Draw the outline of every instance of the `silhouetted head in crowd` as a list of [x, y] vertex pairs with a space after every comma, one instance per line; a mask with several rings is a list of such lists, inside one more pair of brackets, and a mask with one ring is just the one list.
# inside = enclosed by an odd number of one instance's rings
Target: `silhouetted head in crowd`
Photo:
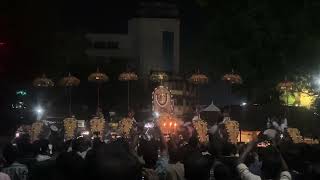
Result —
[[8, 144], [4, 147], [3, 152], [3, 156], [5, 160], [7, 166], [9, 166], [14, 162], [17, 160], [18, 151], [16, 147], [11, 144]]
[[189, 141], [190, 135], [190, 134], [187, 127], [182, 126], [179, 131], [181, 132], [178, 132], [182, 135], [183, 139], [183, 140], [188, 141]]
[[[138, 162], [136, 158], [132, 156], [124, 150], [118, 149], [123, 147], [113, 143], [111, 144], [102, 145], [99, 150], [95, 151], [96, 155], [91, 158], [94, 158], [89, 163], [90, 168], [88, 174], [89, 172], [90, 179], [109, 180], [128, 180], [126, 179], [135, 180], [141, 180], [141, 167]], [[112, 149], [116, 149], [120, 151], [109, 150]]]
[[279, 177], [281, 170], [281, 162], [279, 153], [276, 150], [276, 149], [271, 146], [267, 146], [269, 147], [263, 149], [264, 152], [262, 154], [262, 176], [266, 179], [275, 179]]
[[[178, 162], [178, 161], [182, 161], [181, 157], [181, 153], [180, 153], [178, 148], [173, 145], [173, 143], [169, 142], [168, 143], [168, 150], [169, 156], [170, 160], [169, 158], [170, 163], [174, 164]], [[170, 141], [172, 141], [171, 139]]]
[[127, 153], [129, 152], [129, 143], [123, 138], [119, 138], [117, 139], [111, 144], [115, 147], [117, 147], [119, 151], [123, 151]]
[[68, 140], [64, 142], [64, 146], [63, 149], [64, 151], [68, 151], [69, 148], [72, 147], [72, 140]]
[[100, 147], [103, 143], [101, 142], [100, 138], [94, 138], [92, 142], [92, 149], [96, 149]]
[[184, 164], [185, 170], [185, 176], [187, 180], [208, 180], [208, 179], [210, 175], [210, 171], [212, 164], [212, 162], [208, 157], [204, 156], [200, 153], [192, 153], [194, 154], [190, 154], [188, 158], [186, 159]]
[[26, 134], [21, 135], [19, 138], [16, 139], [16, 143], [18, 150], [18, 156], [20, 157], [24, 156], [28, 154], [32, 154], [33, 156], [33, 151], [32, 144], [30, 142], [30, 136]]
[[181, 158], [182, 162], [185, 162], [186, 160], [190, 155], [191, 154], [196, 153], [194, 152], [199, 152], [198, 144], [198, 140], [197, 136], [195, 136], [193, 135], [189, 140], [188, 144], [179, 148], [180, 160]]
[[143, 158], [145, 162], [145, 167], [148, 168], [155, 168], [156, 163], [158, 159], [158, 153], [159, 145], [157, 141], [153, 140], [149, 141], [142, 139], [140, 141], [140, 145], [138, 149], [138, 154], [143, 157]]
[[87, 141], [82, 137], [80, 137], [76, 139], [72, 142], [72, 151], [77, 152], [82, 152], [86, 151], [89, 147], [89, 145]]
[[208, 150], [210, 154], [216, 157], [220, 157], [222, 153], [223, 143], [223, 141], [219, 138], [216, 136], [209, 135], [209, 143], [210, 141], [209, 145]]
[[82, 179], [83, 175], [84, 167], [84, 161], [80, 156], [75, 153], [69, 152], [63, 152], [57, 157], [56, 162], [57, 171], [59, 175], [62, 179]]
[[215, 167], [214, 172], [214, 174], [215, 180], [231, 180], [231, 173], [232, 173], [229, 168], [229, 167], [223, 164], [219, 164]]
[[193, 134], [189, 140], [189, 144], [191, 147], [196, 149], [197, 148], [198, 148], [199, 141], [197, 135], [194, 134], [194, 136]]
[[39, 142], [39, 154], [41, 154], [45, 155], [49, 153], [49, 141], [45, 139], [41, 139]]
[[225, 156], [235, 155], [237, 153], [237, 149], [236, 145], [232, 144], [228, 142], [224, 142], [222, 146], [222, 155]]

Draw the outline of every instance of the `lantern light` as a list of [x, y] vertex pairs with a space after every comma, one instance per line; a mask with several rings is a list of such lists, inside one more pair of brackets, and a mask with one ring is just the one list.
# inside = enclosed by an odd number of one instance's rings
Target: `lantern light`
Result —
[[248, 104], [246, 102], [242, 102], [241, 105], [242, 106], [246, 106]]
[[84, 131], [80, 134], [84, 136], [85, 134], [86, 136], [90, 134], [89, 131]]
[[160, 116], [159, 112], [154, 112], [154, 116], [157, 118], [161, 117]]

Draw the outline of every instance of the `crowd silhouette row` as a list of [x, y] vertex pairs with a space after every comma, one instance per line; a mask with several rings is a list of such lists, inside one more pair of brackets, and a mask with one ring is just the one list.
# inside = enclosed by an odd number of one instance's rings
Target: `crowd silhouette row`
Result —
[[113, 180], [217, 180], [257, 180], [261, 179], [286, 180], [320, 180], [320, 145], [295, 144], [291, 142], [278, 142], [270, 139], [270, 145], [266, 147], [258, 147], [257, 143], [268, 140], [262, 133], [248, 144], [232, 144], [216, 134], [209, 134], [209, 143], [200, 145], [197, 135], [184, 128], [176, 134], [164, 136], [159, 128], [155, 127], [154, 131], [156, 135], [150, 139], [144, 137], [141, 133], [133, 132], [130, 138], [120, 138], [108, 141], [103, 141], [99, 138], [91, 138], [84, 136], [68, 141], [59, 140], [51, 138], [38, 140], [31, 143], [30, 138], [26, 133], [3, 147], [2, 151], [0, 180], [67, 180], [71, 179], [80, 180], [84, 179]]

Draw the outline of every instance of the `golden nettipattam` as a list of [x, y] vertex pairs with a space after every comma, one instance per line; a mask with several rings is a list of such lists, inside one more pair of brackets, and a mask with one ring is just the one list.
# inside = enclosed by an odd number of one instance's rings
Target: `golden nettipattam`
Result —
[[228, 141], [233, 144], [236, 144], [238, 140], [238, 136], [240, 132], [239, 129], [239, 123], [237, 121], [229, 120], [224, 123], [225, 127], [228, 137]]
[[90, 125], [91, 133], [94, 134], [98, 133], [97, 135], [101, 138], [103, 137], [105, 128], [105, 119], [101, 117], [100, 118], [98, 117], [94, 117], [94, 118], [90, 120]]
[[118, 126], [119, 130], [119, 132], [123, 137], [128, 138], [130, 137], [130, 133], [133, 126], [133, 120], [130, 118], [124, 118], [119, 122]]
[[169, 79], [169, 75], [168, 77], [167, 73], [160, 71], [155, 71], [153, 72], [152, 72], [150, 76], [150, 80], [154, 82], [160, 82], [161, 85], [163, 83], [161, 82], [167, 81]]
[[201, 119], [196, 119], [198, 120], [193, 120], [192, 122], [195, 129], [197, 133], [198, 137], [200, 143], [208, 143], [209, 139], [208, 134], [208, 126], [206, 121], [205, 123], [205, 121]]
[[36, 121], [38, 122], [34, 122], [31, 127], [31, 141], [33, 142], [37, 140], [39, 140], [39, 136], [41, 132], [43, 129], [44, 123], [40, 121]]
[[303, 142], [303, 137], [302, 137], [300, 132], [299, 129], [295, 128], [289, 128], [288, 127], [287, 132], [290, 138], [293, 142], [294, 143], [298, 144]]
[[73, 117], [69, 118], [65, 118], [63, 122], [64, 122], [64, 133], [65, 131], [64, 136], [65, 140], [70, 140], [74, 138], [75, 137], [75, 133], [77, 126], [77, 122], [75, 118]]

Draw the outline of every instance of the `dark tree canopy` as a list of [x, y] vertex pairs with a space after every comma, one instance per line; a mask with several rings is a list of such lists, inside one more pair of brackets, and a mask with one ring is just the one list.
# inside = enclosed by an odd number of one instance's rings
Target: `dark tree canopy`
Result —
[[[202, 62], [202, 67], [208, 71], [215, 80], [224, 73], [231, 71], [232, 68], [241, 74], [244, 80], [244, 86], [249, 92], [255, 89], [260, 89], [255, 93], [267, 95], [266, 91], [272, 90], [279, 81], [284, 79], [285, 76], [292, 79], [295, 75], [310, 73], [319, 73], [319, 55], [320, 23], [318, 20], [320, 3], [317, 1], [292, 1], [286, 0], [282, 1], [272, 0], [253, 1], [255, 0], [244, 1], [230, 0], [226, 1], [222, 0], [198, 0], [197, 3], [201, 10], [201, 15], [205, 20], [205, 26], [195, 34], [197, 40], [192, 47], [194, 54], [190, 54], [188, 65], [191, 68], [199, 66], [199, 62]], [[193, 61], [197, 58], [201, 61]]]

